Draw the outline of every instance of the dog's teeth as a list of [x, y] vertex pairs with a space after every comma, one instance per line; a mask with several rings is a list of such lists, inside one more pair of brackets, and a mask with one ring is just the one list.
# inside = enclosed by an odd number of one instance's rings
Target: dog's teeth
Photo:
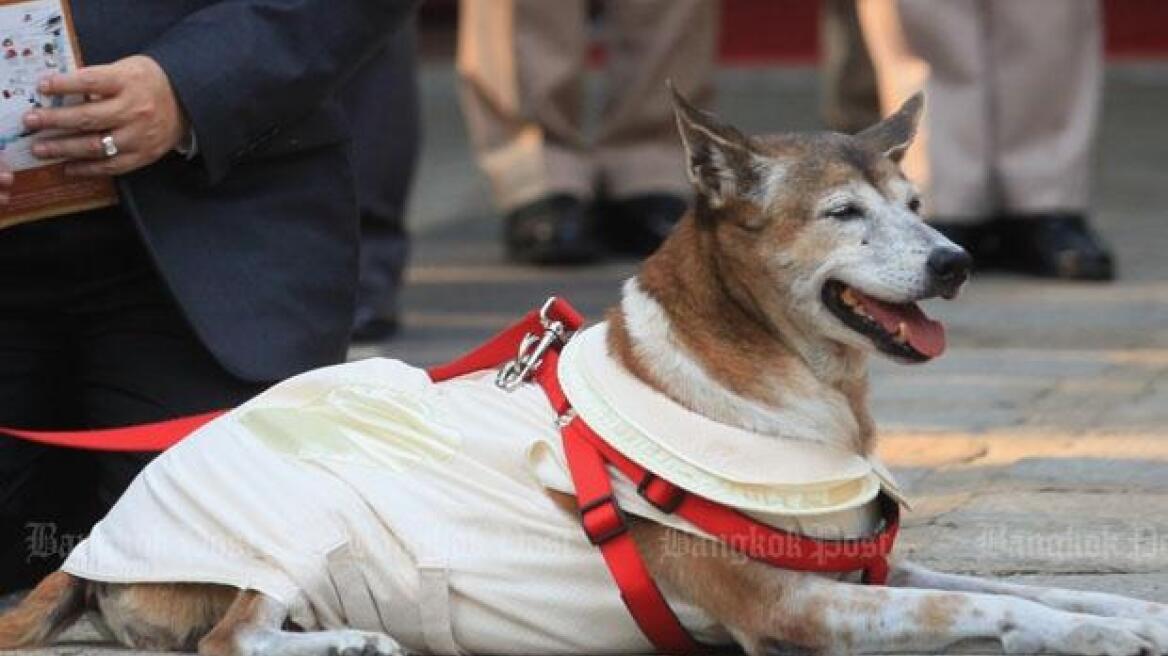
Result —
[[907, 343], [910, 335], [910, 327], [904, 322], [900, 322], [894, 336], [895, 341], [902, 343]]
[[855, 314], [861, 317], [869, 319], [871, 318], [867, 312], [857, 293], [851, 287], [845, 287], [841, 292], [839, 296], [840, 300]]

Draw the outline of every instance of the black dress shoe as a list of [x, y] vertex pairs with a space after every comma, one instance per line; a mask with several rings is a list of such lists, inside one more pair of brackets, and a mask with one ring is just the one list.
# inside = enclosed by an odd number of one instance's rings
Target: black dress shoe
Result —
[[1004, 259], [1002, 238], [996, 221], [987, 219], [968, 221], [959, 221], [940, 218], [930, 220], [929, 224], [947, 238], [963, 248], [973, 258], [974, 268], [983, 270], [1000, 267]]
[[1113, 258], [1107, 247], [1089, 226], [1083, 215], [1067, 213], [1004, 217], [999, 224], [1007, 250], [1008, 266], [1014, 270], [1042, 277], [1057, 278], [1069, 280], [1107, 281], [1115, 278]]
[[611, 201], [605, 204], [602, 211], [601, 228], [605, 242], [613, 249], [620, 252], [640, 256], [645, 256], [655, 251], [669, 235], [688, 207], [686, 199], [679, 195], [666, 193], [649, 193]]
[[593, 213], [587, 204], [579, 198], [568, 194], [559, 193], [543, 197], [509, 212], [505, 219], [505, 241], [508, 257], [514, 261], [537, 264], [574, 264], [594, 261], [598, 255]]

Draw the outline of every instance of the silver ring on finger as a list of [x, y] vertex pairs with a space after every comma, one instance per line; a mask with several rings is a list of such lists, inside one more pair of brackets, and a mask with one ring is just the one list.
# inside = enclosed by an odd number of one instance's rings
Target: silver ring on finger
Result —
[[100, 140], [102, 152], [106, 158], [112, 158], [118, 155], [119, 151], [118, 147], [115, 142], [112, 134], [105, 134]]

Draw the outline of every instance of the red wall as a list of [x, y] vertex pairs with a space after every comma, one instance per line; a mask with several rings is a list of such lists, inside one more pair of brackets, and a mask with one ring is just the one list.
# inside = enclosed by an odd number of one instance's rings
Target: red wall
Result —
[[[776, 61], [812, 62], [816, 57], [818, 37], [817, 19], [819, 3], [814, 0], [723, 0], [723, 26], [721, 50], [723, 60], [735, 63], [764, 63]], [[1121, 58], [1168, 57], [1168, 0], [1105, 0], [1106, 48], [1109, 56]]]
[[[731, 63], [812, 62], [816, 59], [818, 36], [818, 0], [721, 0], [723, 6], [722, 59]], [[1104, 0], [1107, 52], [1111, 58], [1168, 58], [1168, 0]], [[421, 6], [421, 18], [425, 33], [437, 34], [431, 49], [442, 56], [449, 56], [453, 48], [453, 33], [456, 22], [457, 4], [456, 0], [426, 0]]]

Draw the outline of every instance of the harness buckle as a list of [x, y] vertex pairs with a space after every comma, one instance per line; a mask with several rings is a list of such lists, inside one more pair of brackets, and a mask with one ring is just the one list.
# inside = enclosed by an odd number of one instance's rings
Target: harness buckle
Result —
[[551, 316], [551, 311], [558, 298], [553, 296], [544, 303], [539, 312], [539, 320], [543, 330], [542, 334], [527, 333], [520, 343], [516, 358], [505, 364], [498, 373], [495, 382], [498, 387], [508, 392], [513, 391], [530, 378], [543, 362], [544, 355], [555, 343], [566, 344], [571, 334], [567, 325], [560, 319]]
[[685, 499], [686, 492], [678, 486], [647, 471], [638, 484], [637, 489], [640, 496], [657, 509], [666, 514], [673, 514]]
[[567, 411], [557, 417], [554, 422], [555, 427], [559, 430], [562, 431], [575, 420], [578, 415], [577, 414], [574, 408], [568, 408]]
[[594, 500], [580, 507], [581, 524], [591, 544], [595, 546], [600, 546], [628, 531], [628, 524], [624, 512], [610, 493]]

